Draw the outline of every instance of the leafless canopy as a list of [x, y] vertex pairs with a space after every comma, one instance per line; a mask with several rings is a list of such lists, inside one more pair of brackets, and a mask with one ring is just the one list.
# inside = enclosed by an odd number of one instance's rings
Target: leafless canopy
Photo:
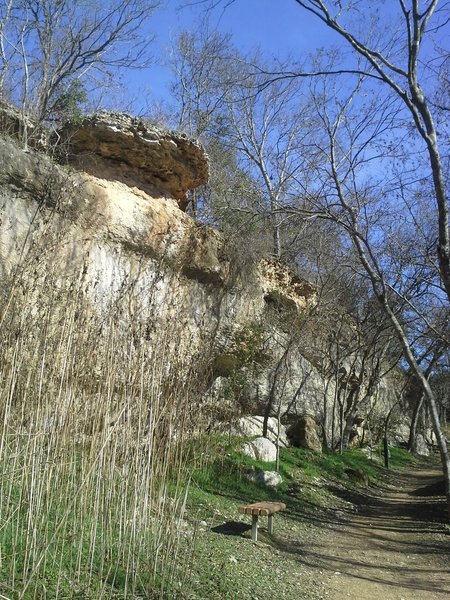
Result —
[[148, 35], [147, 21], [150, 15], [159, 4], [159, 0], [111, 0], [105, 3], [98, 0], [8, 0], [0, 10], [0, 95], [16, 103], [35, 116], [38, 122], [48, 119], [58, 108], [64, 95], [77, 94], [87, 77], [107, 73], [114, 73], [119, 68], [138, 68], [147, 65], [150, 59], [149, 46], [152, 37]]

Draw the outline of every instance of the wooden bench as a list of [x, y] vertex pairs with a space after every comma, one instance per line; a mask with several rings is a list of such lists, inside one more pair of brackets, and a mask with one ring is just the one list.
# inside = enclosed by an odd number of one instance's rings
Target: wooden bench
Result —
[[258, 521], [259, 516], [268, 516], [268, 533], [273, 534], [273, 514], [287, 508], [284, 503], [276, 502], [258, 502], [238, 508], [241, 514], [247, 514], [252, 515], [252, 539], [255, 543], [257, 541]]

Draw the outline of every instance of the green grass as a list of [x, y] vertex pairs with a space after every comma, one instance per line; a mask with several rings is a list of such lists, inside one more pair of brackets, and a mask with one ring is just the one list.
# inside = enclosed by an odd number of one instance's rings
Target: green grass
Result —
[[[151, 539], [140, 541], [139, 547], [134, 549], [133, 564], [140, 564], [138, 578], [134, 580], [127, 561], [132, 555], [125, 556], [117, 549], [125, 547], [120, 531], [108, 522], [108, 517], [117, 523], [113, 509], [98, 520], [93, 497], [84, 497], [83, 520], [76, 513], [76, 501], [70, 511], [70, 497], [56, 496], [43, 497], [42, 501], [46, 506], [44, 517], [32, 527], [37, 539], [37, 551], [45, 555], [44, 561], [37, 570], [32, 584], [23, 596], [24, 600], [57, 598], [86, 599], [109, 598], [180, 598], [193, 600], [232, 598], [241, 599], [278, 597], [281, 578], [283, 582], [283, 597], [289, 600], [299, 597], [299, 584], [303, 599], [320, 598], [320, 587], [310, 572], [298, 563], [295, 552], [283, 552], [281, 557], [279, 549], [287, 541], [295, 545], [316, 535], [318, 523], [331, 517], [334, 511], [349, 508], [344, 496], [333, 495], [333, 485], [360, 487], [362, 482], [344, 476], [346, 467], [365, 473], [375, 485], [386, 472], [381, 462], [371, 461], [362, 451], [350, 450], [342, 454], [328, 453], [318, 454], [301, 449], [282, 449], [280, 471], [283, 481], [277, 490], [258, 485], [248, 479], [248, 474], [254, 469], [275, 470], [275, 463], [262, 463], [240, 454], [243, 439], [209, 435], [190, 442], [185, 452], [192, 464], [201, 465], [191, 473], [187, 509], [180, 524], [180, 561], [165, 593], [158, 583], [158, 574], [152, 573], [152, 557], [144, 552], [154, 547]], [[21, 498], [21, 489], [18, 485], [10, 487], [11, 512], [18, 511], [1, 527], [0, 594], [12, 599], [17, 598], [28, 574], [22, 558], [27, 555], [28, 505]], [[277, 516], [275, 536], [271, 537], [262, 528], [258, 547], [251, 543], [248, 517], [238, 514], [239, 506], [261, 500], [280, 501], [287, 504], [289, 510]], [[405, 467], [418, 461], [404, 450], [392, 448], [391, 463], [393, 469]], [[72, 482], [60, 480], [60, 487], [69, 491], [78, 487], [79, 469], [74, 467], [71, 472]], [[237, 529], [230, 535], [221, 533], [226, 522]], [[175, 482], [168, 496], [175, 497], [179, 490]], [[92, 548], [93, 530], [99, 547]], [[57, 536], [56, 531], [63, 519], [64, 524]], [[133, 494], [125, 501], [132, 504]], [[80, 454], [75, 454], [76, 462], [80, 461]], [[92, 499], [92, 510], [87, 510]], [[145, 535], [152, 536], [150, 529]]]
[[[383, 463], [381, 451], [375, 454], [374, 459], [370, 459], [365, 453], [359, 450], [347, 450], [342, 454], [330, 452], [318, 453], [299, 448], [282, 449], [280, 459], [280, 473], [283, 479], [282, 485], [276, 490], [252, 482], [247, 478], [250, 471], [259, 469], [266, 470], [275, 470], [275, 463], [261, 463], [241, 454], [239, 450], [243, 443], [242, 438], [229, 439], [224, 437], [216, 436], [209, 442], [209, 456], [213, 458], [204, 463], [202, 467], [193, 473], [190, 497], [191, 503], [210, 501], [215, 505], [226, 499], [232, 502], [249, 502], [256, 498], [263, 500], [278, 500], [285, 499], [292, 483], [300, 481], [305, 484], [313, 484], [320, 480], [330, 480], [345, 483], [349, 477], [345, 475], [345, 470], [349, 469], [365, 474], [370, 482], [377, 483], [386, 472]], [[390, 448], [390, 468], [394, 469], [417, 463], [418, 459], [405, 450], [398, 448]], [[358, 478], [353, 478], [350, 474], [350, 482], [357, 486], [362, 484]]]
[[[195, 441], [190, 449], [194, 457], [201, 450], [207, 458], [192, 475], [187, 516], [188, 527], [184, 543], [192, 554], [189, 566], [189, 586], [180, 592], [180, 597], [194, 600], [226, 598], [244, 600], [254, 598], [265, 599], [281, 597], [291, 600], [321, 598], [323, 591], [315, 573], [296, 559], [303, 543], [321, 534], [323, 523], [334, 522], [337, 512], [352, 511], [345, 493], [336, 495], [333, 490], [347, 488], [364, 491], [364, 484], [359, 480], [345, 475], [346, 467], [366, 474], [372, 485], [381, 482], [386, 473], [380, 456], [375, 461], [359, 450], [349, 450], [340, 455], [336, 453], [316, 453], [294, 448], [282, 449], [280, 468], [283, 482], [277, 490], [258, 485], [248, 480], [248, 473], [254, 469], [275, 470], [275, 463], [261, 463], [242, 455], [239, 451], [245, 441], [241, 438], [213, 437]], [[238, 508], [244, 504], [264, 500], [285, 502], [289, 509], [275, 517], [275, 532], [273, 538], [267, 534], [263, 518], [257, 546], [251, 543], [249, 516], [239, 515]], [[394, 470], [418, 461], [401, 449], [391, 449], [391, 465]]]

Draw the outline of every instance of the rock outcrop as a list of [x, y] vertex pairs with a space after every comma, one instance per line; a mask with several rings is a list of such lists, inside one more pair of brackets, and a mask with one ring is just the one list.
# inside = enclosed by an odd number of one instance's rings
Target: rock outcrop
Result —
[[297, 418], [292, 425], [287, 428], [287, 436], [291, 444], [294, 446], [303, 448], [317, 452], [321, 452], [322, 446], [320, 439], [317, 432], [317, 425], [313, 417], [308, 415], [304, 415]]
[[268, 439], [263, 437], [259, 437], [245, 444], [242, 451], [244, 454], [255, 460], [258, 460], [264, 462], [272, 462], [276, 461], [277, 453], [277, 449], [275, 444]]
[[184, 135], [171, 131], [167, 131], [124, 113], [99, 113], [84, 119], [81, 123], [68, 124], [58, 131], [57, 144], [64, 147], [70, 162], [90, 174], [105, 179], [121, 181], [130, 187], [136, 187], [149, 193], [174, 198], [179, 201], [180, 208], [186, 207], [186, 195], [189, 190], [206, 183], [208, 179], [208, 161], [203, 149], [198, 143]]
[[[300, 311], [315, 301], [311, 286], [298, 283], [295, 289], [289, 287], [293, 277], [288, 270], [272, 262], [239, 264], [239, 255], [218, 231], [206, 226], [199, 226], [179, 208], [176, 199], [128, 186], [118, 178], [113, 180], [59, 167], [49, 157], [34, 151], [25, 152], [12, 141], [0, 138], [0, 190], [0, 279], [6, 290], [8, 279], [23, 262], [23, 276], [33, 288], [46, 287], [49, 276], [69, 288], [75, 278], [82, 278], [83, 297], [95, 314], [107, 313], [130, 293], [133, 299], [127, 300], [128, 317], [146, 324], [146, 343], [153, 344], [160, 332], [171, 331], [171, 343], [181, 353], [194, 354], [201, 347], [208, 347], [206, 359], [215, 365], [215, 357], [230, 356], [239, 360], [247, 342], [244, 332], [255, 324], [262, 328], [266, 313], [273, 307], [266, 297], [272, 294], [291, 311]], [[264, 372], [271, 372], [271, 353], [261, 358]], [[287, 395], [279, 400], [286, 404], [292, 399]], [[223, 396], [219, 394], [214, 403], [223, 403]], [[253, 384], [249, 375], [249, 401]], [[266, 399], [261, 394], [257, 402], [264, 404]], [[223, 378], [226, 386], [230, 372]], [[219, 373], [213, 373], [212, 384]], [[246, 369], [245, 361], [239, 367]]]
[[[146, 348], [168, 348], [167, 354], [183, 357], [179, 379], [183, 379], [194, 359], [205, 362], [203, 414], [211, 414], [211, 422], [221, 419], [229, 430], [242, 414], [282, 415], [283, 421], [292, 423], [292, 418], [309, 412], [319, 423], [325, 409], [331, 412], [335, 396], [333, 382], [306, 356], [301, 342], [302, 330], [299, 324], [316, 301], [316, 289], [275, 260], [242, 260], [242, 248], [235, 249], [219, 231], [197, 223], [181, 210], [187, 190], [206, 181], [208, 166], [203, 150], [197, 143], [181, 135], [162, 131], [126, 115], [96, 115], [85, 120], [80, 126], [67, 126], [59, 133], [59, 142], [76, 169], [56, 165], [50, 158], [33, 150], [26, 152], [10, 139], [0, 139], [0, 293], [7, 293], [18, 272], [32, 318], [39, 312], [32, 304], [52, 292], [51, 315], [56, 328], [63, 321], [66, 308], [60, 297], [73, 297], [100, 322], [109, 317], [117, 331], [133, 330], [133, 347], [145, 353]], [[319, 451], [320, 441], [316, 436], [308, 446]], [[72, 309], [77, 316], [82, 309], [77, 306]]]

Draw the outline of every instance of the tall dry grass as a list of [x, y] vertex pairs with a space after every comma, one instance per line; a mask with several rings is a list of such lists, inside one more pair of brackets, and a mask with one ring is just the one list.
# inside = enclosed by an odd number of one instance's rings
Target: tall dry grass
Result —
[[[192, 339], [190, 353], [182, 351], [190, 343], [177, 320], [158, 319], [157, 310], [171, 299], [161, 297], [161, 288], [126, 279], [97, 312], [90, 298], [95, 285], [82, 261], [66, 264], [69, 254], [61, 251], [68, 234], [43, 226], [27, 237], [20, 261], [2, 289], [0, 320], [0, 598], [138, 598], [175, 597], [175, 588], [180, 585], [186, 553], [180, 554], [179, 522], [184, 514], [189, 473], [184, 444], [194, 426], [199, 427], [196, 411], [204, 365]], [[155, 275], [154, 282], [161, 281], [163, 275]], [[172, 302], [171, 309], [176, 314], [176, 303]]]

